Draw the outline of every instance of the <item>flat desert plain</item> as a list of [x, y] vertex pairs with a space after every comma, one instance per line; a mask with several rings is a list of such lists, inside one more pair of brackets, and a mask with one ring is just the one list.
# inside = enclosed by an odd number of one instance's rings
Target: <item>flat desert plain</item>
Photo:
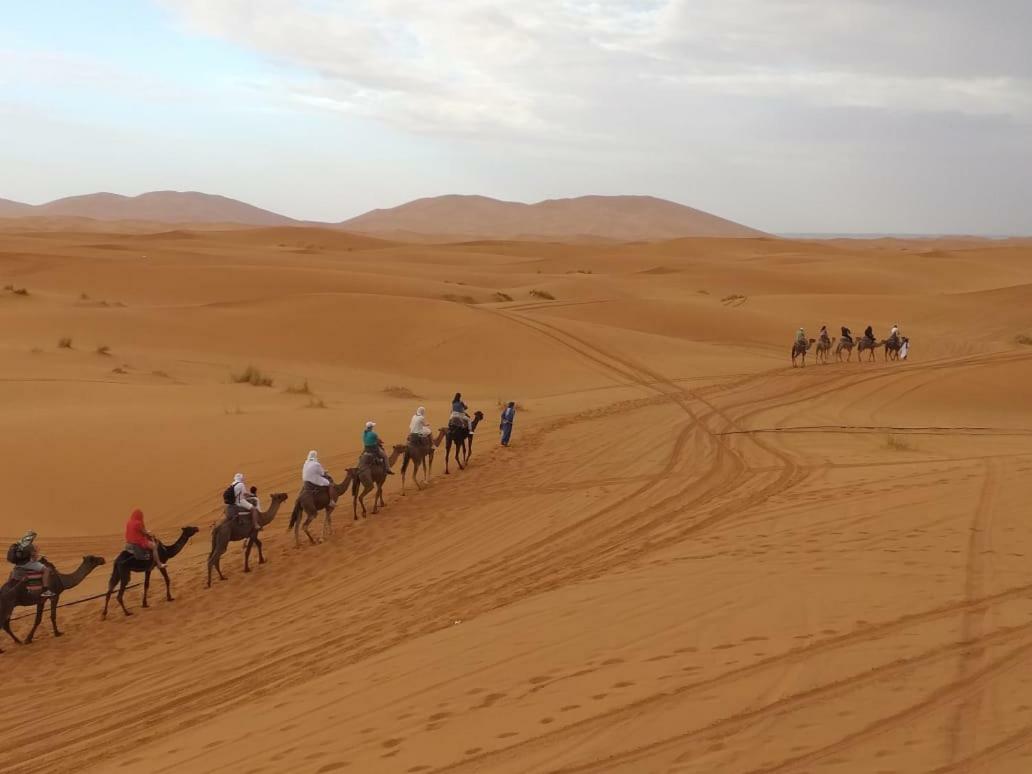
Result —
[[[30, 647], [4, 640], [0, 770], [23, 772], [507, 772], [878, 773], [1032, 771], [1032, 401], [1032, 345], [1032, 243], [1017, 241], [794, 241], [776, 238], [683, 240], [632, 244], [497, 242], [412, 245], [313, 228], [181, 230], [9, 220], [0, 230], [0, 283], [28, 293], [0, 292], [0, 448], [4, 544], [33, 527], [45, 554], [67, 573], [91, 553], [110, 561], [62, 597], [59, 640], [45, 619]], [[445, 476], [440, 450], [428, 488], [401, 496], [400, 474], [388, 481], [382, 513], [353, 523], [350, 498], [342, 500], [328, 541], [296, 549], [286, 526], [306, 452], [314, 448], [337, 477], [358, 457], [363, 422], [374, 419], [388, 444], [403, 442], [414, 408], [425, 404], [434, 427], [443, 425], [455, 390], [485, 415], [468, 469]], [[170, 564], [174, 603], [157, 577], [145, 610], [137, 588], [102, 622], [100, 600], [128, 513], [138, 506], [166, 543], [191, 524], [201, 531]], [[224, 487], [239, 470], [268, 497], [287, 492], [287, 507], [263, 533], [267, 562], [244, 575], [239, 542], [222, 559], [227, 580], [205, 589], [205, 562]], [[880, 336], [897, 320], [913, 343], [907, 362], [850, 362], [792, 368], [788, 355], [795, 329], [873, 325]], [[508, 399], [520, 403], [512, 447], [497, 445], [498, 412]], [[272, 387], [232, 382], [249, 365], [273, 380]], [[19, 607], [12, 628], [24, 636], [32, 622]]]

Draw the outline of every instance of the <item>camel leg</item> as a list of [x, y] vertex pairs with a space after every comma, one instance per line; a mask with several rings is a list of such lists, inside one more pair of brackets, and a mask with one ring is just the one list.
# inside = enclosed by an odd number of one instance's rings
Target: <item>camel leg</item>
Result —
[[217, 544], [213, 549], [208, 561], [207, 587], [211, 588], [211, 579], [212, 569], [214, 568], [218, 575], [220, 580], [225, 581], [226, 579], [222, 573], [220, 565], [222, 555], [225, 553], [227, 546], [222, 544]]
[[55, 637], [59, 637], [62, 636], [62, 632], [58, 630], [57, 621], [57, 617], [58, 597], [56, 596], [51, 598], [50, 607], [50, 614], [53, 632]]
[[257, 550], [258, 554], [258, 561], [260, 565], [265, 563], [262, 547], [262, 542], [257, 535], [253, 538], [253, 543]]
[[36, 607], [36, 614], [33, 626], [30, 631], [25, 640], [25, 644], [31, 644], [36, 631], [41, 622], [43, 615], [45, 602], [41, 598]]
[[119, 588], [116, 599], [126, 616], [134, 615], [125, 607], [124, 600], [124, 594], [132, 572], [127, 568], [122, 570], [119, 584]]
[[20, 645], [25, 643], [16, 636], [11, 628], [10, 623], [10, 618], [3, 622], [3, 629], [12, 639], [15, 643]]
[[316, 545], [317, 543], [310, 531], [310, 526], [316, 517], [318, 512], [317, 510], [316, 512], [310, 515], [306, 514], [305, 520], [302, 527], [303, 531], [308, 538], [311, 545]]
[[245, 541], [244, 550], [244, 573], [250, 573], [249, 558], [253, 543], [256, 537], [256, 533], [252, 532]]
[[144, 584], [143, 591], [142, 608], [148, 608], [149, 606], [147, 598], [148, 596], [151, 571], [149, 567], [144, 574]]
[[450, 437], [446, 437], [446, 444], [445, 463], [446, 467], [445, 472], [446, 475], [450, 475], [449, 463], [450, 459], [451, 450], [452, 442]]
[[163, 578], [165, 582], [166, 588], [166, 601], [170, 602], [174, 600], [170, 590], [170, 578], [167, 572], [167, 568], [158, 568], [159, 571]]

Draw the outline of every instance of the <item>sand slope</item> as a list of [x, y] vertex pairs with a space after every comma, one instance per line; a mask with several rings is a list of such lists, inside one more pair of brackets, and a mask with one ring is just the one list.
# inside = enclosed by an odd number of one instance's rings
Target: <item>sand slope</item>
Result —
[[[126, 515], [138, 505], [169, 542], [191, 523], [202, 531], [170, 565], [176, 602], [165, 602], [160, 579], [143, 611], [136, 588], [126, 598], [136, 615], [99, 621], [99, 600], [61, 608], [62, 639], [42, 627], [31, 648], [1, 642], [0, 669], [33, 678], [8, 682], [7, 702], [32, 709], [0, 719], [1, 771], [422, 772], [1026, 772], [1032, 751], [1026, 684], [1032, 659], [1032, 539], [1025, 524], [1032, 457], [1032, 348], [1015, 341], [1031, 334], [1032, 250], [1021, 244], [812, 241], [699, 239], [635, 245], [483, 243], [417, 246], [311, 228], [138, 233], [18, 230], [0, 235], [0, 283], [29, 292], [0, 291], [0, 454], [8, 488], [0, 535], [6, 542], [32, 525], [51, 559], [70, 570], [86, 552], [114, 557]], [[400, 497], [400, 475], [387, 484], [387, 510], [355, 524], [342, 502], [329, 543], [295, 549], [282, 512], [263, 535], [268, 562], [244, 576], [238, 544], [223, 558], [228, 581], [203, 588], [207, 535], [229, 476], [242, 469], [263, 491], [296, 493], [303, 456], [313, 447], [338, 474], [356, 459], [362, 422], [374, 417], [389, 443], [403, 440], [412, 410], [423, 403], [439, 425], [457, 389], [488, 415], [468, 470], [445, 477], [439, 457], [429, 488]], [[790, 368], [787, 352], [795, 327], [874, 325], [881, 335], [897, 320], [914, 339], [911, 360]], [[494, 435], [500, 403], [521, 403], [514, 447], [500, 450]], [[251, 364], [275, 380], [271, 388], [234, 384], [230, 376]], [[104, 567], [65, 596], [72, 603], [103, 588]]]

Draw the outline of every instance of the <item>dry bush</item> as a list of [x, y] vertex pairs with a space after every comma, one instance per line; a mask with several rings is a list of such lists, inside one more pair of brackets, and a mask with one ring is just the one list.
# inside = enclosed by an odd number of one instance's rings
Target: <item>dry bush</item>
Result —
[[155, 377], [168, 379], [171, 378], [169, 374], [162, 370], [155, 370], [150, 373]]
[[914, 447], [905, 439], [891, 434], [887, 436], [885, 446], [889, 449], [896, 451], [913, 451]]
[[111, 352], [111, 348], [107, 345], [101, 345], [96, 348], [96, 354], [103, 356], [110, 356]]
[[231, 379], [234, 383], [241, 384], [249, 384], [253, 386], [266, 387], [271, 387], [274, 383], [272, 378], [266, 375], [259, 369], [249, 364], [246, 369], [239, 374], [235, 374], [231, 375]]
[[311, 391], [309, 383], [307, 379], [300, 385], [290, 385], [283, 391], [288, 394], [310, 395]]
[[506, 293], [500, 291], [495, 293], [495, 300], [501, 302], [510, 302], [514, 300], [513, 297]]
[[555, 296], [550, 293], [546, 291], [536, 289], [529, 292], [531, 296], [546, 300], [555, 300]]
[[392, 386], [394, 385], [383, 388], [383, 393], [391, 397], [406, 399], [418, 399], [421, 397], [408, 388], [403, 386]]
[[122, 367], [117, 367], [111, 370], [113, 374], [123, 375], [128, 374], [128, 371]]
[[13, 294], [23, 296], [28, 296], [29, 292], [26, 288], [22, 287], [22, 288], [13, 289]]
[[736, 294], [731, 294], [721, 299], [721, 304], [732, 306], [741, 306], [747, 299], [746, 295]]
[[83, 301], [87, 301], [91, 298], [90, 297], [86, 292], [81, 292], [80, 296], [80, 300]]
[[1032, 336], [1025, 334], [1020, 334], [1015, 337], [1016, 343], [1023, 345], [1032, 346]]
[[445, 294], [441, 296], [445, 300], [456, 303], [469, 304], [475, 304], [476, 302], [474, 297], [467, 295]]
[[322, 399], [312, 397], [304, 407], [310, 409], [326, 409], [327, 407], [325, 403]]
[[68, 337], [64, 337], [59, 340], [57, 346], [61, 349], [72, 349], [72, 338]]

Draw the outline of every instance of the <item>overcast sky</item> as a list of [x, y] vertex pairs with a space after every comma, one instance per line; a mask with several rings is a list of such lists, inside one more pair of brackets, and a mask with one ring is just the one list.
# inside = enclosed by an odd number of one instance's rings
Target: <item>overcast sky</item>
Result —
[[223, 194], [300, 218], [335, 220], [427, 195], [468, 192], [524, 201], [593, 193], [658, 195], [774, 232], [895, 232], [1032, 233], [1032, 3], [1028, 0], [359, 0], [97, 0], [89, 3], [34, 0], [6, 4], [0, 26], [0, 197], [38, 203], [61, 196], [103, 190], [132, 194], [155, 189], [199, 190]]

